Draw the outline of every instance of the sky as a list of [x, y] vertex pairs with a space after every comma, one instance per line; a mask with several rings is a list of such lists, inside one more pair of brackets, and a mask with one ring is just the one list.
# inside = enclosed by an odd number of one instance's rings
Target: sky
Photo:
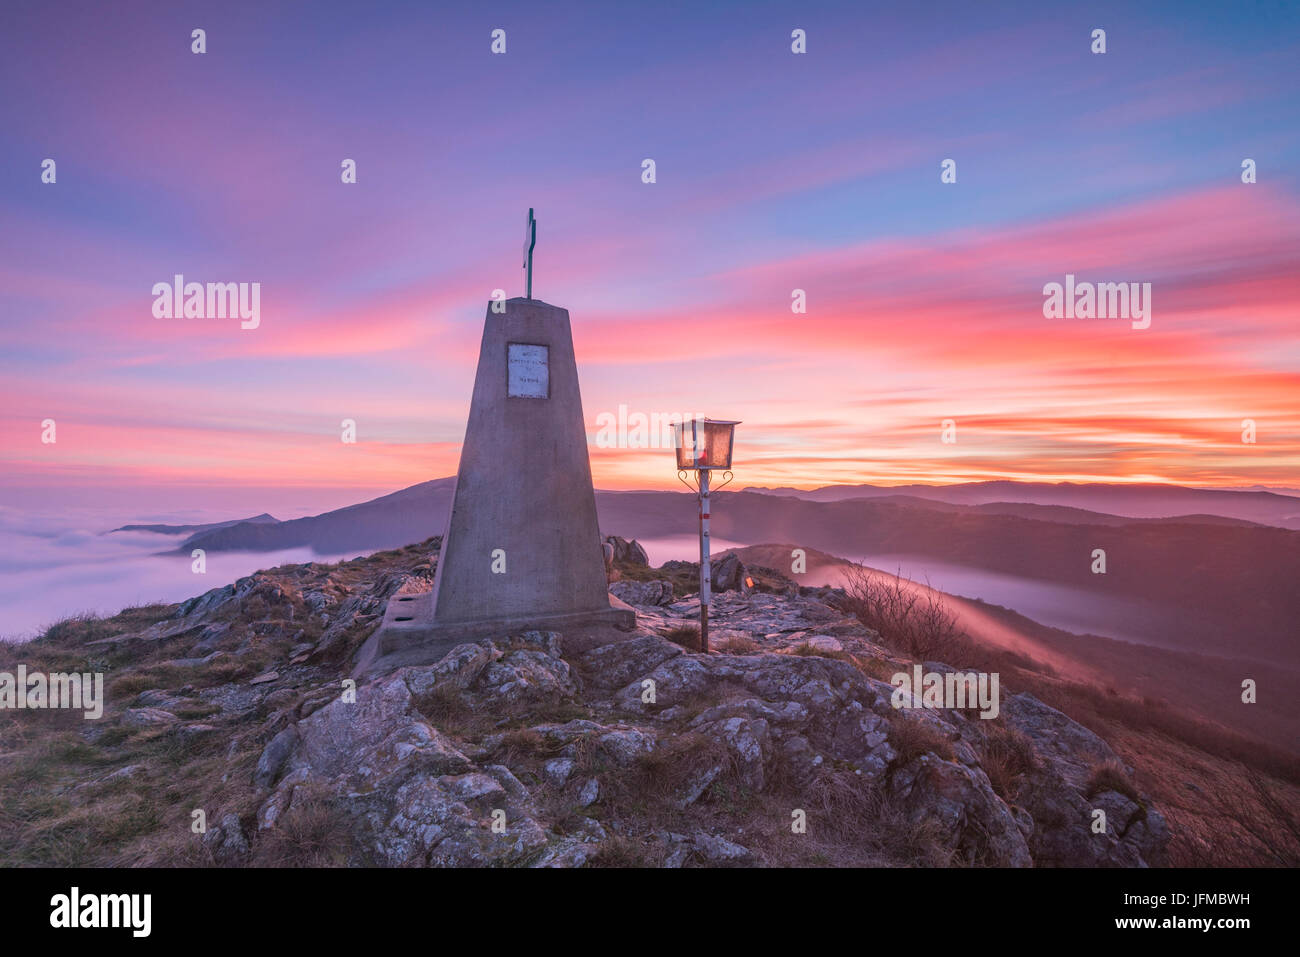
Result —
[[[600, 416], [699, 413], [736, 420], [737, 486], [1022, 480], [1297, 486], [1300, 469], [1300, 4], [1256, 3], [1045, 4], [685, 3], [681, 4], [175, 3], [3, 5], [0, 21], [0, 506], [61, 508], [111, 502], [141, 519], [188, 508], [308, 513], [456, 472], [486, 305], [495, 288], [522, 296], [521, 248], [526, 210], [537, 209], [534, 296], [570, 310], [596, 485], [607, 488], [676, 488], [670, 450], [603, 446]], [[178, 274], [197, 282], [260, 282], [260, 323], [155, 317], [153, 286]], [[1080, 281], [1151, 283], [1151, 322], [1045, 317], [1043, 287], [1070, 274]], [[806, 30], [807, 53], [792, 53], [791, 30]], [[206, 30], [206, 53], [191, 52], [193, 29]], [[341, 442], [342, 420], [356, 421], [357, 442]], [[956, 162], [956, 183], [940, 182], [943, 160]], [[506, 30], [506, 53], [490, 52], [496, 28]], [[1096, 28], [1106, 30], [1106, 53], [1090, 52]], [[356, 161], [356, 183], [341, 182], [343, 160]], [[41, 182], [44, 159], [56, 160], [56, 182]], [[1241, 182], [1245, 158], [1255, 160], [1257, 182]], [[807, 312], [791, 312], [794, 289], [805, 291]], [[643, 182], [643, 159], [655, 160], [655, 183]]]

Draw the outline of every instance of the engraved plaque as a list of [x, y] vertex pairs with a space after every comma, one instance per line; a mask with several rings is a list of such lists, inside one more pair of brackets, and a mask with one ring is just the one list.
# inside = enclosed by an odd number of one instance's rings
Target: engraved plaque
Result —
[[549, 398], [548, 348], [544, 345], [509, 343], [507, 359], [508, 363], [508, 397], [539, 398]]

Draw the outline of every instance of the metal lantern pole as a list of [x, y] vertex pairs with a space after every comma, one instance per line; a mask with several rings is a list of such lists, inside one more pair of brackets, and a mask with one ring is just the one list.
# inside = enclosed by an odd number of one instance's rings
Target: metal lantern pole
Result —
[[[722, 481], [718, 489], [726, 487], [734, 477], [731, 471], [732, 433], [738, 421], [697, 418], [674, 424], [678, 480], [685, 486], [696, 492], [699, 506], [700, 578], [700, 653], [709, 653], [709, 614], [711, 591], [710, 532], [710, 472], [715, 469], [722, 471]], [[690, 486], [689, 475], [692, 470], [696, 473], [696, 486]]]
[[700, 648], [702, 653], [709, 653], [709, 642], [708, 631], [711, 578], [709, 524], [709, 470], [698, 470], [697, 477], [699, 492], [700, 514], [700, 613], [701, 617]]

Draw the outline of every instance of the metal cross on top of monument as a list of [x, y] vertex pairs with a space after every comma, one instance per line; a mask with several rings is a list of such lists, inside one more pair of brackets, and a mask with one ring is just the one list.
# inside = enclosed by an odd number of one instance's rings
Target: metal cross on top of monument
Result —
[[526, 223], [525, 241], [523, 246], [524, 260], [523, 266], [526, 271], [526, 287], [525, 298], [532, 300], [532, 278], [533, 252], [536, 241], [536, 220], [534, 214], [534, 208], [529, 208]]

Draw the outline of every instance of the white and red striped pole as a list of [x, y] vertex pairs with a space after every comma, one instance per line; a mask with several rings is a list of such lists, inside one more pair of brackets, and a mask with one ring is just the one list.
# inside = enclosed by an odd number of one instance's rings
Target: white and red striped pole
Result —
[[708, 627], [711, 581], [709, 516], [709, 471], [705, 469], [697, 472], [699, 492], [700, 514], [700, 603], [701, 613], [700, 652], [709, 653]]

